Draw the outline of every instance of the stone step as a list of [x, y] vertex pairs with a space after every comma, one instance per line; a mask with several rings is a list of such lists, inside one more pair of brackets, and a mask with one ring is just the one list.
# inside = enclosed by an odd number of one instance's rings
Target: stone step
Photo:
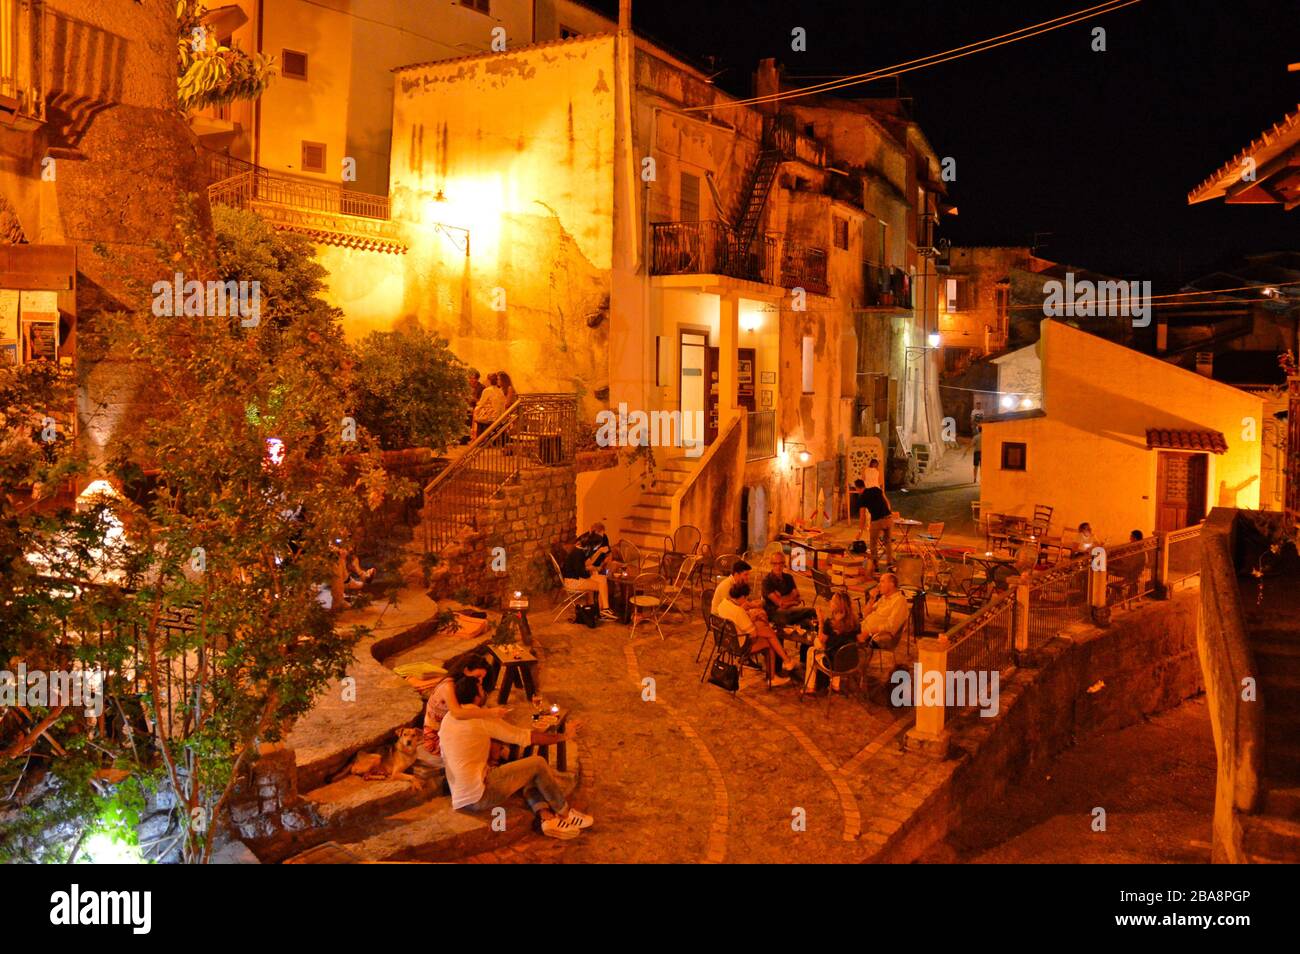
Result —
[[1300, 783], [1300, 748], [1290, 746], [1290, 751], [1281, 750], [1276, 746], [1271, 749], [1266, 747], [1263, 759], [1263, 776], [1274, 784], [1291, 784]]
[[1265, 792], [1264, 803], [1264, 814], [1300, 821], [1300, 786], [1272, 786]]
[[632, 505], [631, 509], [631, 515], [655, 519], [670, 519], [671, 507], [666, 503], [658, 503], [646, 502], [644, 499]]
[[440, 797], [385, 816], [367, 831], [352, 839], [339, 839], [342, 848], [369, 861], [412, 862], [454, 861], [477, 853], [508, 847], [530, 833], [533, 821], [532, 815], [518, 798], [511, 798], [506, 805], [505, 827], [503, 831], [493, 831], [491, 813], [477, 814], [453, 810], [450, 797]]
[[671, 524], [671, 520], [666, 516], [645, 516], [634, 514], [627, 517], [625, 531], [630, 530], [639, 531], [645, 533], [657, 533], [661, 535], [668, 535]]
[[1247, 854], [1266, 863], [1300, 863], [1300, 822], [1270, 815], [1241, 816], [1243, 831], [1243, 848]]
[[445, 783], [442, 772], [416, 785], [400, 780], [366, 780], [358, 776], [348, 776], [305, 793], [305, 798], [315, 803], [318, 813], [329, 828], [336, 832], [352, 830], [371, 821], [424, 802], [445, 792]]

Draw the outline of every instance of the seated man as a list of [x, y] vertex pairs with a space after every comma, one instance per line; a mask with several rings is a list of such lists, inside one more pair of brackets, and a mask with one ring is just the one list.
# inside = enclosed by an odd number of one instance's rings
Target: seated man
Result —
[[[493, 740], [520, 746], [558, 744], [571, 738], [579, 727], [577, 723], [570, 723], [565, 734], [533, 732], [494, 718], [462, 719], [449, 712], [443, 718], [439, 731], [439, 744], [454, 809], [483, 812], [501, 805], [512, 795], [521, 789], [530, 808], [539, 818], [543, 835], [560, 839], [571, 839], [593, 824], [592, 817], [569, 807], [559, 781], [544, 758], [533, 756], [489, 768], [488, 762]], [[455, 684], [455, 697], [461, 705], [484, 705], [485, 697], [477, 679], [462, 676]]]
[[792, 575], [785, 571], [785, 553], [774, 553], [770, 560], [770, 572], [764, 576], [761, 586], [763, 605], [768, 618], [775, 627], [793, 626], [813, 623], [817, 615], [814, 609], [802, 606], [803, 601]]
[[[733, 565], [731, 574], [720, 581], [716, 587], [711, 602], [711, 614], [716, 615], [721, 615], [721, 608], [726, 601], [731, 598], [731, 590], [736, 586], [744, 586], [748, 593], [750, 565], [742, 560], [737, 560]], [[757, 601], [746, 598], [740, 604], [747, 610], [759, 605]]]
[[892, 648], [895, 634], [900, 631], [907, 618], [911, 606], [898, 586], [897, 576], [890, 571], [881, 575], [878, 585], [866, 606], [859, 639], [877, 647]]
[[577, 546], [584, 551], [591, 566], [600, 572], [604, 572], [608, 568], [604, 565], [611, 552], [610, 543], [602, 522], [595, 522], [587, 533], [582, 534], [578, 539]]
[[[765, 652], [767, 663], [767, 673], [772, 687], [789, 684], [790, 678], [784, 673], [791, 662], [775, 632], [765, 618], [760, 608], [746, 608], [746, 604], [750, 604], [748, 583], [733, 584], [731, 591], [719, 609], [717, 615], [733, 623], [741, 643], [741, 648], [750, 650], [751, 654], [761, 651]], [[773, 657], [779, 658], [780, 662], [774, 674]]]
[[562, 569], [566, 589], [577, 591], [589, 591], [597, 594], [601, 618], [612, 621], [618, 617], [610, 610], [608, 578], [600, 573], [593, 574], [594, 562], [580, 546], [574, 546], [568, 552], [563, 562]]

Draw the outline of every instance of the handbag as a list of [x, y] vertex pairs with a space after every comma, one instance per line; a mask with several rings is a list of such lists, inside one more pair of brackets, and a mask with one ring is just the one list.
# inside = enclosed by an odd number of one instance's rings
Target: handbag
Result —
[[708, 682], [725, 690], [733, 693], [738, 692], [740, 676], [739, 667], [734, 664], [717, 660], [712, 664]]
[[573, 622], [580, 625], [585, 625], [589, 628], [595, 628], [598, 624], [598, 607], [594, 604], [587, 604], [575, 606], [575, 614]]

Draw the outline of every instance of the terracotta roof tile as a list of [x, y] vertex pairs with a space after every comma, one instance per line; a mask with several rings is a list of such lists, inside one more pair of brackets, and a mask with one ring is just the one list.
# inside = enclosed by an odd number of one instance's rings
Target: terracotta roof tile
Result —
[[1146, 431], [1148, 449], [1165, 449], [1191, 451], [1204, 451], [1216, 453], [1225, 453], [1227, 449], [1226, 439], [1222, 432], [1206, 430], [1174, 430], [1153, 428]]

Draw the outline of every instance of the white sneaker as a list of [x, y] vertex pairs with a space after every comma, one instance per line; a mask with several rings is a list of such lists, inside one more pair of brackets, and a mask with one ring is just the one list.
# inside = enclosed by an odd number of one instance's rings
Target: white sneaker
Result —
[[561, 819], [556, 816], [542, 821], [541, 830], [544, 836], [565, 840], [576, 838], [580, 833], [580, 827], [570, 819]]
[[609, 610], [602, 610], [599, 614], [600, 619], [608, 621], [614, 621], [618, 619], [618, 615]]
[[792, 680], [786, 676], [774, 676], [769, 685], [774, 688], [790, 684]]
[[594, 822], [593, 817], [575, 809], [570, 808], [568, 816], [565, 820], [575, 825], [579, 830], [584, 830], [593, 826]]

